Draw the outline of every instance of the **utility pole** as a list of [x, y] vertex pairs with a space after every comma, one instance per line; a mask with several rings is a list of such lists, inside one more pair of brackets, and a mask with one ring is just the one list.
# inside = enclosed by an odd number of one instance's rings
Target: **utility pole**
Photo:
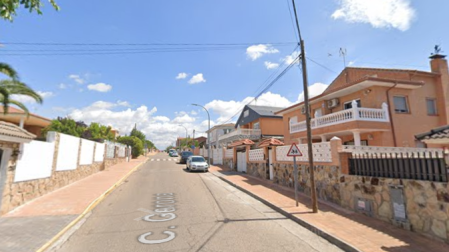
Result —
[[[302, 71], [303, 81], [304, 103], [306, 114], [307, 139], [308, 154], [310, 174], [311, 188], [312, 207], [313, 213], [318, 213], [318, 205], [317, 200], [315, 180], [314, 171], [313, 154], [312, 145], [312, 136], [311, 127], [310, 108], [308, 90], [308, 82], [305, 51], [304, 41], [302, 38], [300, 31], [297, 13], [295, 4], [295, 0], [292, 0], [295, 17], [296, 21], [296, 25], [300, 41], [301, 59]], [[297, 188], [294, 189], [297, 190]]]

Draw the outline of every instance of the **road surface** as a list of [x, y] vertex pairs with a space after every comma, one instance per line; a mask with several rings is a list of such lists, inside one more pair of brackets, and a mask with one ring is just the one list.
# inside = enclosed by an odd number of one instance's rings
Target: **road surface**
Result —
[[153, 157], [133, 174], [117, 189], [95, 208], [85, 222], [57, 251], [61, 252], [94, 251], [122, 252], [127, 251], [324, 251], [329, 252], [341, 250], [328, 242], [244, 193], [222, 181], [211, 173], [190, 173], [185, 170], [185, 165], [179, 164], [165, 153], [159, 153]]

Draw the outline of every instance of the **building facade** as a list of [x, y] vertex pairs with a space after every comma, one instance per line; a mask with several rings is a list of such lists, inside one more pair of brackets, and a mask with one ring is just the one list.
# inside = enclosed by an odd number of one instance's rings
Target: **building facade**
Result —
[[[345, 145], [361, 145], [407, 147], [415, 147], [419, 145], [415, 138], [416, 134], [428, 131], [433, 128], [448, 124], [449, 112], [449, 78], [448, 65], [444, 55], [437, 54], [430, 57], [430, 72], [414, 70], [346, 67], [321, 95], [310, 99], [312, 136], [314, 142], [322, 142], [327, 141], [334, 136], [340, 137]], [[305, 113], [304, 103], [302, 102], [277, 112], [276, 114], [283, 117], [284, 140], [286, 144], [297, 143], [304, 143], [307, 138], [306, 134]]]

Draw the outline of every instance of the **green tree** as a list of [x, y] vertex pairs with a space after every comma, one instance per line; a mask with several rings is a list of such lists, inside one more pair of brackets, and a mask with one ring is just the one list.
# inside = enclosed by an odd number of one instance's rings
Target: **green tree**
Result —
[[78, 137], [81, 137], [82, 135], [85, 131], [87, 127], [87, 125], [83, 122], [77, 122], [74, 120], [70, 118], [65, 118], [59, 117], [56, 119], [52, 120], [50, 125], [43, 129], [42, 133], [44, 137], [50, 131], [60, 132], [61, 133]]
[[[0, 17], [6, 20], [13, 21], [15, 15], [16, 16], [17, 15], [16, 10], [20, 7], [24, 7], [24, 8], [29, 10], [30, 13], [35, 11], [36, 12], [40, 15], [42, 14], [41, 9], [43, 5], [42, 1], [40, 0], [1, 0], [0, 3]], [[58, 11], [60, 9], [55, 0], [48, 0], [48, 2], [52, 5], [54, 9]]]
[[131, 146], [132, 150], [131, 155], [132, 153], [132, 158], [136, 158], [141, 155], [143, 154], [143, 145], [142, 141], [138, 138], [134, 136], [122, 136], [124, 137], [119, 137], [117, 140], [117, 142], [127, 145]]
[[169, 146], [164, 150], [167, 152], [171, 149], [175, 149], [175, 147], [171, 145]]
[[133, 129], [130, 134], [130, 136], [134, 136], [138, 138], [143, 142], [141, 143], [145, 143], [146, 139], [146, 137], [144, 133], [136, 129], [136, 127], [134, 128]]
[[38, 103], [42, 105], [43, 99], [39, 94], [22, 82], [20, 82], [19, 77], [16, 71], [9, 65], [4, 63], [0, 63], [0, 72], [9, 77], [8, 79], [0, 80], [0, 102], [4, 108], [4, 113], [7, 114], [10, 105], [15, 105], [24, 110], [26, 114], [29, 114], [29, 110], [23, 103], [13, 99], [11, 99], [11, 95], [22, 95], [30, 97]]
[[88, 139], [103, 139], [110, 140], [110, 141], [115, 139], [114, 134], [110, 131], [113, 129], [109, 126], [100, 125], [99, 123], [92, 122], [87, 129], [83, 132], [82, 137]]

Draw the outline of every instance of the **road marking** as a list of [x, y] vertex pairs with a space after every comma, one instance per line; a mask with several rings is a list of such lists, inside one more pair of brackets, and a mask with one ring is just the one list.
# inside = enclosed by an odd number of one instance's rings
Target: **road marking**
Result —
[[[175, 197], [174, 193], [159, 193], [154, 195], [156, 202], [155, 200], [156, 209], [153, 211], [143, 208], [139, 208], [138, 210], [146, 213], [150, 213], [150, 214], [138, 219], [150, 222], [161, 222], [170, 221], [176, 218], [178, 216], [174, 213], [176, 209], [174, 205], [167, 205], [175, 203]], [[163, 239], [157, 240], [151, 240], [146, 238], [154, 233], [152, 232], [148, 232], [143, 234], [138, 237], [138, 242], [145, 244], [158, 244], [167, 242], [172, 240], [176, 237], [176, 233], [171, 231], [163, 231], [162, 233], [167, 235], [167, 237]], [[169, 226], [168, 229], [175, 229], [177, 226]], [[152, 219], [152, 217], [156, 216], [158, 217], [156, 219]], [[163, 219], [159, 219], [162, 217]]]

